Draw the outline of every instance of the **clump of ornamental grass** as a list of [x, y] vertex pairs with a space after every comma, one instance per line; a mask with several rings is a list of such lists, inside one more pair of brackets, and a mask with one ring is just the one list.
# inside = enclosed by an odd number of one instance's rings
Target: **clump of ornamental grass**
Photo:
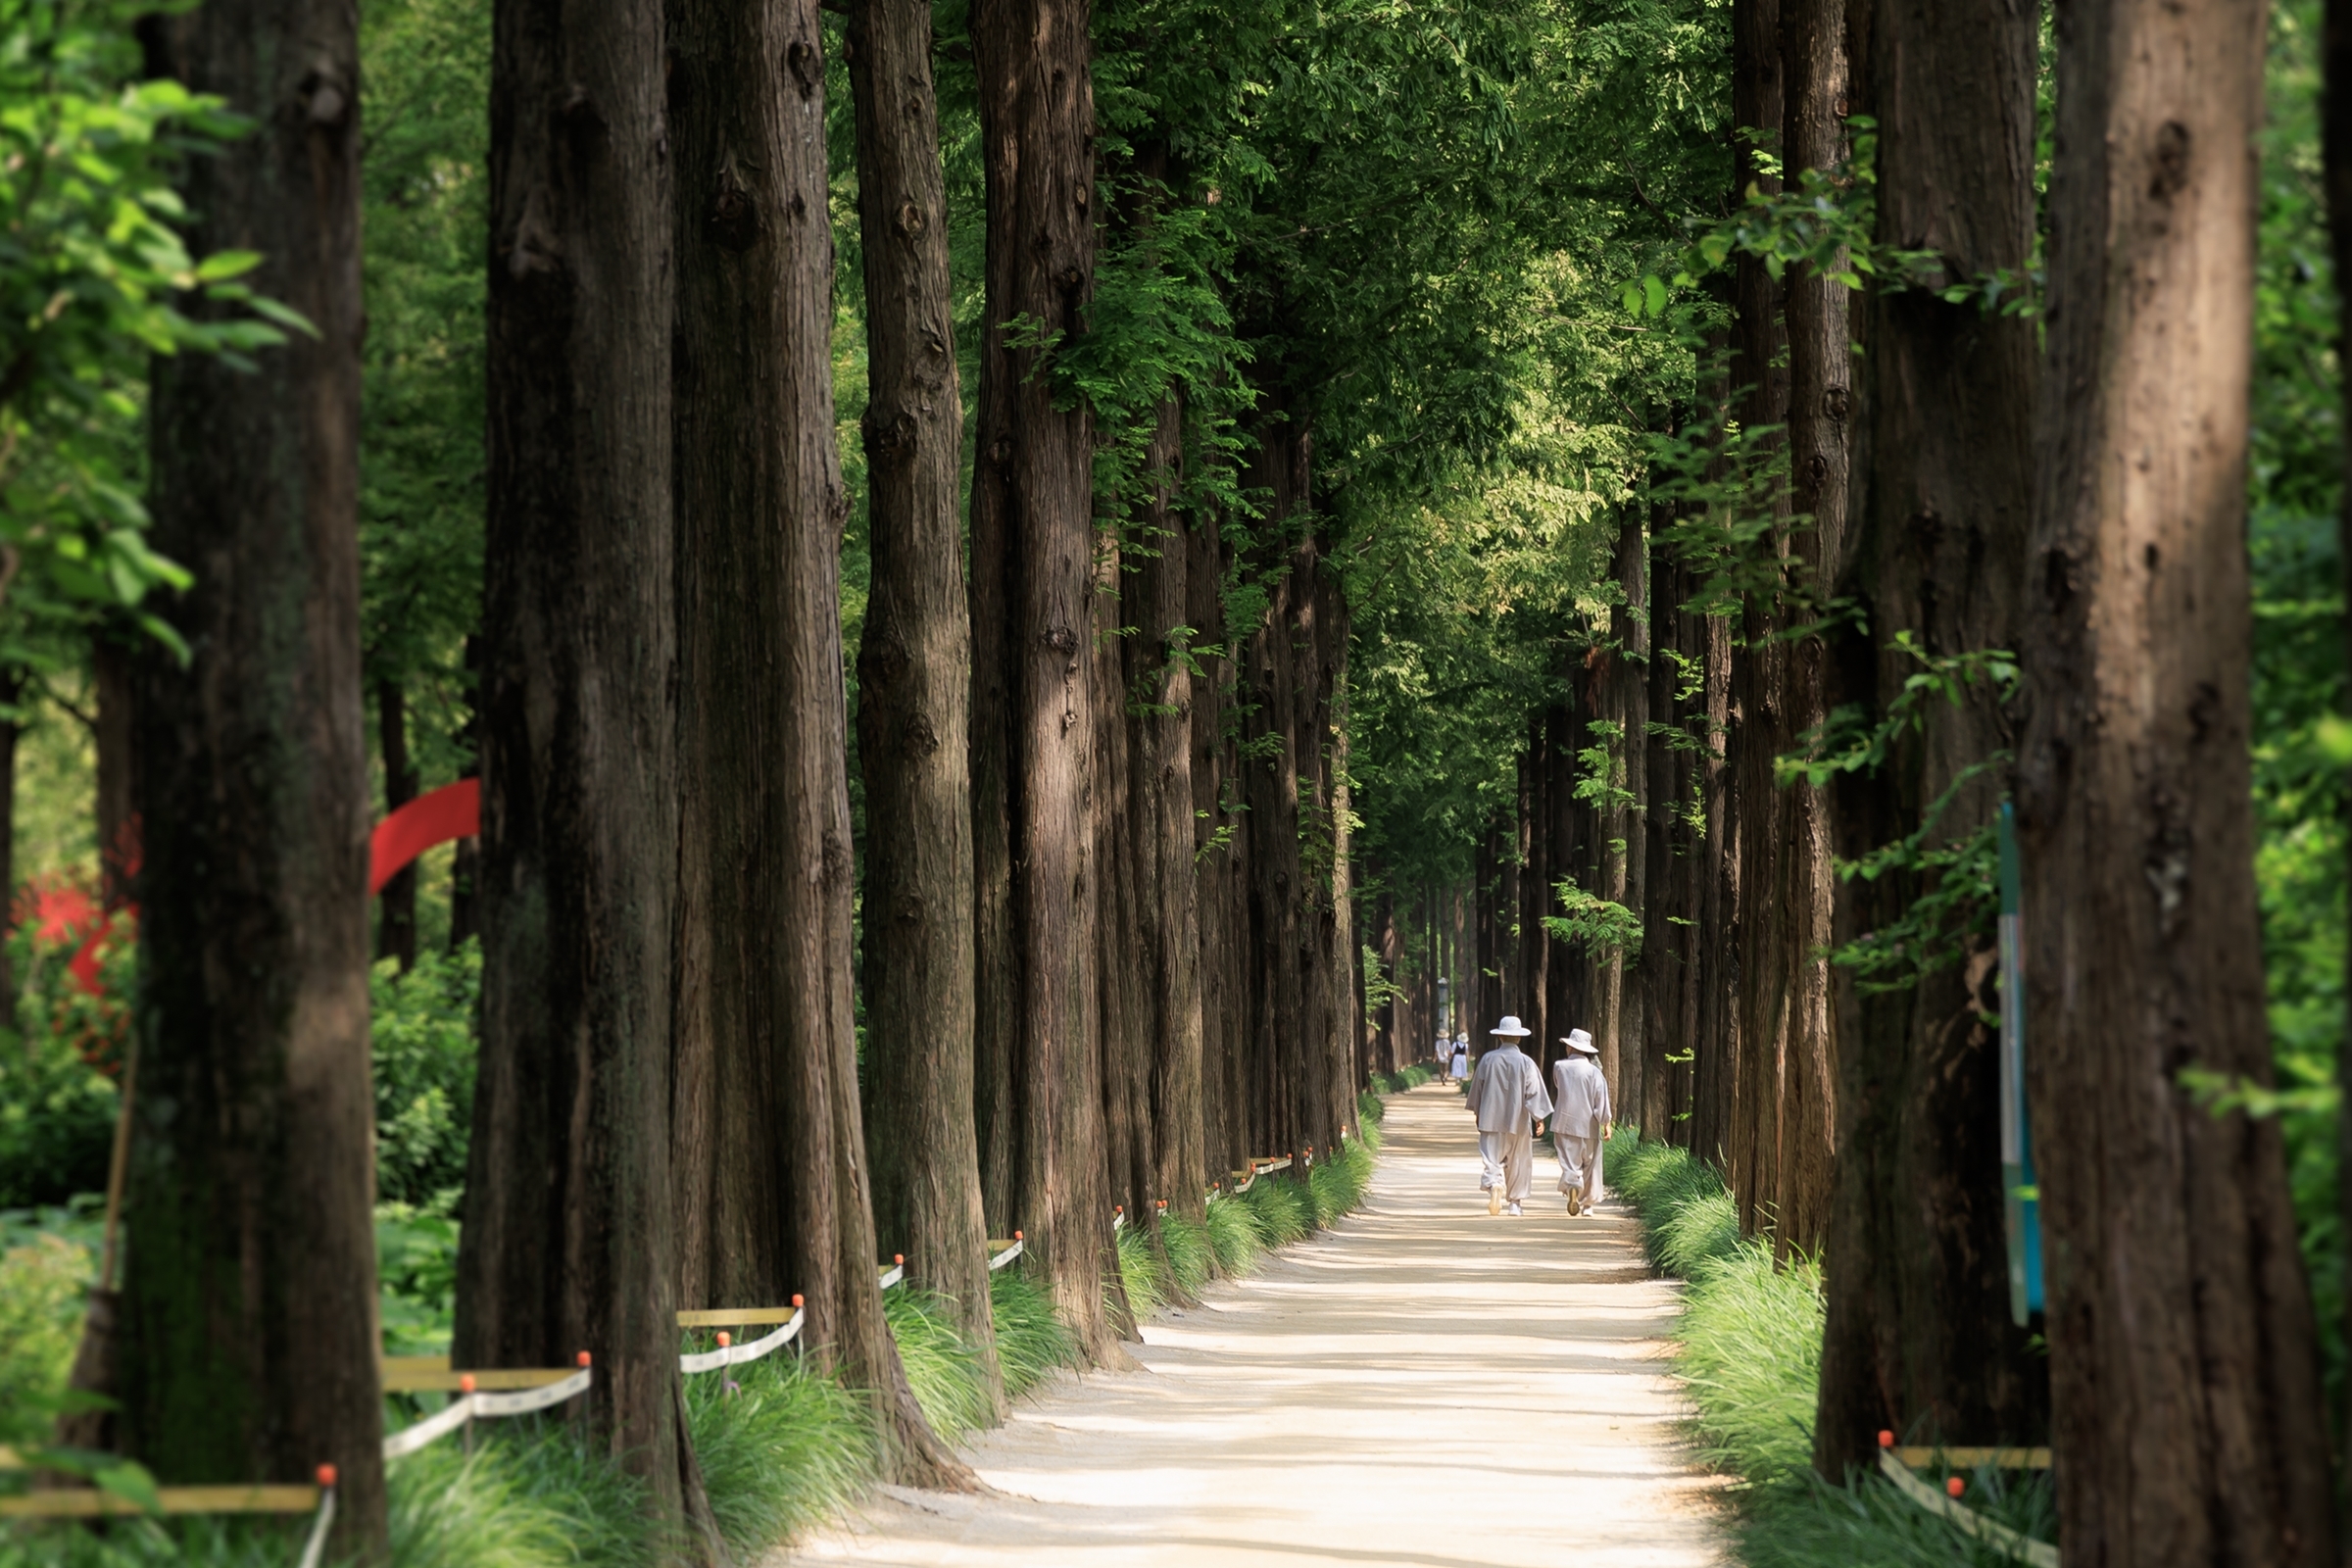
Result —
[[[1735, 1202], [1716, 1170], [1679, 1149], [1642, 1141], [1627, 1129], [1609, 1141], [1604, 1179], [1633, 1201], [1642, 1219], [1653, 1259], [1690, 1282], [1676, 1364], [1697, 1413], [1693, 1423], [1704, 1459], [1740, 1480], [1739, 1559], [1749, 1568], [1850, 1568], [1854, 1563], [1922, 1565], [1926, 1568], [2008, 1568], [2008, 1553], [1919, 1508], [1882, 1477], [1865, 1471], [1832, 1484], [1810, 1469], [1824, 1312], [1820, 1263], [1803, 1257], [1776, 1263], [1770, 1238], [1740, 1239]], [[1968, 1478], [1963, 1500], [1986, 1517], [2036, 1540], [2056, 1538], [2055, 1500], [2047, 1473], [2003, 1473], [1985, 1467]]]
[[904, 1285], [883, 1293], [885, 1316], [917, 1402], [936, 1433], [951, 1444], [992, 1424], [996, 1414], [981, 1350], [957, 1326], [952, 1302], [934, 1294]]
[[1356, 1102], [1359, 1125], [1368, 1130], [1381, 1124], [1385, 1117], [1385, 1102], [1381, 1095], [1388, 1092], [1375, 1087], [1359, 1093]]
[[[737, 1560], [751, 1560], [821, 1524], [860, 1495], [879, 1474], [881, 1450], [869, 1403], [832, 1378], [812, 1371], [789, 1348], [749, 1364], [687, 1379], [687, 1410], [696, 1455], [720, 1535]], [[971, 1400], [959, 1392], [935, 1410], [924, 1392], [939, 1399], [942, 1361], [959, 1369], [945, 1376], [978, 1378], [937, 1348], [936, 1303], [918, 1303], [913, 1311], [892, 1300], [890, 1314], [917, 1398], [945, 1438], [961, 1435], [952, 1428]], [[908, 1337], [931, 1348], [907, 1354]]]
[[1249, 1207], [1262, 1245], [1267, 1248], [1285, 1247], [1305, 1237], [1313, 1227], [1314, 1218], [1310, 1196], [1302, 1182], [1262, 1175], [1237, 1200]]
[[509, 1428], [479, 1427], [471, 1455], [455, 1437], [388, 1464], [391, 1559], [402, 1568], [554, 1568], [585, 1561], [619, 1566], [654, 1544], [654, 1534], [643, 1522], [643, 1488], [602, 1455], [585, 1452], [566, 1430], [532, 1432], [537, 1420]]
[[1055, 1369], [1075, 1363], [1076, 1341], [1054, 1312], [1048, 1288], [1015, 1266], [998, 1270], [991, 1277], [992, 1317], [996, 1333], [999, 1363], [1007, 1396], [1018, 1397], [1050, 1378]]
[[1158, 1228], [1160, 1243], [1176, 1292], [1184, 1298], [1196, 1298], [1213, 1275], [1215, 1264], [1211, 1238], [1204, 1224], [1170, 1210], [1163, 1213]]
[[[1149, 1235], [1141, 1225], [1130, 1223], [1115, 1231], [1120, 1284], [1124, 1290], [1130, 1311], [1140, 1321], [1165, 1304], [1168, 1298], [1167, 1281]], [[1106, 1288], [1105, 1300], [1107, 1310], [1111, 1298]]]
[[1229, 1277], [1242, 1277], [1253, 1271], [1266, 1245], [1254, 1215], [1245, 1200], [1226, 1195], [1209, 1201], [1205, 1213], [1205, 1232], [1219, 1270]]

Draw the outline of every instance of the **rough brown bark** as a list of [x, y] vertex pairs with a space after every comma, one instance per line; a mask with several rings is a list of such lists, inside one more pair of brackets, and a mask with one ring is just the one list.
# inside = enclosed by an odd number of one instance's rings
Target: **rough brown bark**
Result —
[[664, 47], [660, 12], [617, 0], [500, 0], [493, 23], [486, 576], [480, 676], [482, 1034], [452, 1353], [462, 1366], [551, 1366], [592, 1351], [598, 1384], [591, 1407], [602, 1442], [649, 1483], [651, 1507], [679, 1518], [689, 1452], [679, 1413], [670, 1147], [671, 929], [677, 871], [671, 504], [669, 207], [662, 89]]
[[[676, 1004], [671, 1114], [680, 1298], [692, 1305], [775, 1304], [799, 1293], [808, 1304], [807, 1342], [852, 1385], [872, 1391], [897, 1478], [910, 1484], [970, 1488], [974, 1479], [931, 1432], [912, 1396], [882, 1315], [852, 1003], [853, 871], [847, 776], [847, 708], [839, 615], [839, 530], [846, 507], [834, 438], [831, 387], [832, 248], [827, 210], [821, 19], [815, 0], [673, 0], [668, 9], [667, 124], [679, 175], [672, 217], [676, 286], [673, 431], [678, 647]], [[912, 1051], [912, 1040], [876, 1035], [875, 1052]], [[884, 417], [899, 387], [881, 380]]]
[[1182, 463], [1182, 409], [1173, 398], [1161, 404], [1146, 468], [1155, 476], [1142, 519], [1148, 539], [1129, 585], [1136, 635], [1124, 642], [1131, 658], [1130, 686], [1142, 710], [1133, 721], [1139, 882], [1150, 896], [1153, 946], [1148, 960], [1154, 1033], [1151, 1060], [1151, 1199], [1165, 1200], [1174, 1212], [1200, 1219], [1210, 1171], [1203, 1116], [1203, 942], [1196, 862], [1192, 646], [1216, 635], [1190, 617], [1192, 553], [1183, 518], [1173, 504]]
[[[376, 690], [379, 745], [387, 816], [416, 798], [420, 780], [408, 755], [406, 694], [398, 680], [378, 680]], [[379, 896], [377, 956], [394, 958], [403, 974], [414, 968], [417, 950], [416, 915], [418, 867], [413, 862], [385, 883]]]
[[1741, 1063], [1747, 1048], [1740, 1032], [1742, 897], [1740, 880], [1741, 851], [1738, 789], [1740, 737], [1737, 726], [1735, 635], [1729, 615], [1703, 616], [1704, 690], [1702, 696], [1708, 750], [1699, 762], [1703, 829], [1694, 945], [1710, 961], [1698, 966], [1691, 1042], [1692, 1105], [1688, 1148], [1728, 1174], [1732, 1171]]
[[[1649, 804], [1647, 704], [1651, 637], [1648, 616], [1648, 553], [1643, 516], [1631, 509], [1620, 530], [1615, 566], [1619, 597], [1611, 608], [1611, 637], [1615, 647], [1609, 669], [1609, 708], [1619, 731], [1611, 747], [1624, 799], [1609, 811], [1607, 898], [1640, 916], [1647, 904], [1644, 809]], [[1618, 1058], [1616, 1075], [1610, 1080], [1614, 1103], [1628, 1122], [1638, 1125], [1646, 1091], [1646, 975], [1640, 953], [1617, 951], [1609, 955], [1611, 1039]]]
[[[1544, 796], [1546, 877], [1543, 906], [1546, 916], [1560, 912], [1556, 890], [1562, 879], [1586, 880], [1579, 863], [1582, 848], [1576, 840], [1580, 807], [1575, 798], [1577, 737], [1581, 734], [1571, 693], [1545, 710], [1544, 763], [1547, 775]], [[1573, 1028], [1590, 1027], [1586, 1014], [1586, 956], [1577, 947], [1554, 941], [1545, 968], [1547, 1038], [1544, 1059], [1547, 1066], [1562, 1055], [1561, 1042]]]
[[[1736, 662], [1734, 701], [1741, 725], [1734, 820], [1740, 827], [1739, 876], [1749, 915], [1739, 924], [1739, 987], [1735, 994], [1740, 1041], [1725, 1135], [1726, 1171], [1745, 1234], [1769, 1224], [1779, 1190], [1780, 1113], [1795, 979], [1786, 968], [1788, 891], [1784, 885], [1787, 825], [1772, 816], [1777, 796], [1771, 760], [1784, 750], [1787, 647], [1775, 639], [1784, 624], [1777, 591], [1760, 587], [1748, 593], [1740, 617], [1741, 657]], [[1790, 415], [1783, 290], [1756, 258], [1735, 258], [1734, 384], [1742, 425], [1752, 429], [1788, 426]], [[1733, 7], [1735, 123], [1767, 130], [1783, 125], [1786, 104], [1782, 36], [1783, 0], [1741, 0]], [[1736, 186], [1775, 191], [1781, 182], [1761, 172], [1742, 139]], [[1785, 520], [1788, 503], [1776, 496], [1775, 512]]]
[[217, 157], [189, 161], [183, 180], [195, 254], [249, 248], [265, 257], [251, 281], [316, 325], [240, 370], [198, 355], [158, 359], [151, 405], [154, 544], [192, 569], [197, 585], [164, 610], [194, 654], [185, 666], [154, 643], [139, 648], [130, 678], [136, 808], [144, 818], [137, 1028], [141, 1062], [127, 1184], [130, 1244], [122, 1294], [120, 1425], [127, 1450], [168, 1483], [307, 1482], [320, 1462], [340, 1471], [336, 1553], [373, 1561], [385, 1550], [371, 1167], [367, 903], [368, 801], [360, 648], [357, 504], [361, 316], [357, 6], [222, 0], [145, 24], [149, 69], [255, 116], [255, 131]]
[[[1867, 989], [1838, 970], [1841, 1062], [1839, 1162], [1814, 1458], [1829, 1477], [1872, 1463], [1881, 1428], [1962, 1443], [2040, 1443], [2047, 1432], [2047, 1364], [2010, 1318], [1999, 1134], [1997, 1036], [1982, 1019], [1998, 1011], [1992, 942], [1970, 939], [1964, 959], [1898, 990]], [[2033, 336], [2031, 322], [1941, 300], [1926, 288], [1871, 296], [1863, 454], [1855, 488], [1856, 562], [1841, 590], [1869, 604], [1869, 637], [1848, 639], [1843, 685], [1831, 699], [1879, 711], [1920, 665], [1894, 644], [1901, 633], [1935, 656], [2017, 647], [2032, 486]], [[1881, 0], [1874, 25], [1881, 244], [1939, 253], [1952, 282], [2025, 268], [2033, 235], [2035, 11], [2008, 0]], [[1840, 853], [1854, 858], [1922, 829], [1924, 813], [1967, 771], [2015, 744], [2007, 719], [1983, 688], [1961, 707], [1933, 704], [1879, 775], [1842, 780], [1836, 799]], [[1896, 872], [1840, 888], [1837, 940], [1891, 929], [1927, 885]], [[1963, 839], [1992, 820], [2007, 770], [1970, 783], [1929, 829], [1932, 845]]]
[[1093, 116], [1087, 0], [980, 0], [971, 16], [987, 191], [986, 310], [972, 521], [976, 814], [980, 1068], [1002, 1076], [982, 1086], [983, 1135], [1008, 1141], [1004, 1201], [1088, 1360], [1123, 1360], [1102, 1302], [1106, 1282], [1116, 1291], [1103, 1150], [1095, 943], [1102, 873], [1088, 802], [1102, 700], [1093, 687], [1092, 419], [1083, 410], [1062, 409], [1041, 348], [1012, 346], [1006, 324], [1025, 318], [1054, 335], [1082, 329], [1093, 278]]
[[2244, 527], [2264, 6], [2244, 3], [2182, 8], [2151, 0], [2071, 0], [2059, 9], [2058, 104], [2048, 304], [2024, 655], [2032, 700], [2018, 774], [2028, 1077], [2049, 1274], [2048, 1329], [2061, 1550], [2071, 1563], [2328, 1565], [2337, 1554], [2317, 1341], [2277, 1122], [2200, 1109], [2176, 1078], [2186, 1065], [2270, 1081], [2248, 777], [2250, 617]]
[[861, 0], [853, 8], [847, 52], [855, 100], [868, 343], [868, 405], [863, 427], [869, 481], [871, 586], [858, 657], [858, 735], [866, 828], [862, 974], [869, 1041], [866, 1117], [878, 1251], [906, 1256], [909, 1279], [947, 1298], [1000, 1397], [973, 1104], [973, 858], [968, 738], [970, 642], [959, 512], [961, 424], [929, 7], [923, 0]]

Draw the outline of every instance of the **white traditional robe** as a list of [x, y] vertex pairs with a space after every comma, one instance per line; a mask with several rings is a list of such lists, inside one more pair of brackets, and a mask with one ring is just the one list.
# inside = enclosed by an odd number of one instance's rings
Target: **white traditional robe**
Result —
[[1477, 1116], [1483, 1168], [1481, 1191], [1502, 1187], [1507, 1202], [1524, 1202], [1532, 1182], [1533, 1123], [1551, 1113], [1552, 1106], [1538, 1066], [1507, 1038], [1483, 1055], [1469, 1086], [1468, 1100]]
[[1586, 1203], [1598, 1202], [1601, 1195], [1602, 1130], [1614, 1117], [1606, 1080], [1593, 1056], [1574, 1052], [1553, 1066], [1555, 1111], [1552, 1129], [1555, 1152], [1560, 1162], [1559, 1192], [1582, 1189]]

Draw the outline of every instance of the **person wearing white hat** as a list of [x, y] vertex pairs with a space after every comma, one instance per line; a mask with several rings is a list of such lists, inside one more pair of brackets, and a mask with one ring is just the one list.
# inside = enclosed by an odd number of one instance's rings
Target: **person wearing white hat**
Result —
[[1457, 1036], [1450, 1048], [1450, 1058], [1448, 1070], [1449, 1079], [1455, 1081], [1466, 1081], [1471, 1073], [1466, 1033]]
[[1552, 1107], [1538, 1065], [1520, 1051], [1518, 1042], [1531, 1034], [1516, 1016], [1506, 1015], [1491, 1033], [1498, 1043], [1478, 1061], [1466, 1098], [1476, 1115], [1483, 1168], [1481, 1188], [1487, 1192], [1489, 1216], [1502, 1212], [1506, 1201], [1510, 1215], [1520, 1215], [1531, 1185], [1533, 1136]]
[[1589, 1212], [1601, 1199], [1601, 1149], [1610, 1132], [1613, 1113], [1607, 1083], [1597, 1061], [1598, 1052], [1589, 1031], [1578, 1028], [1561, 1042], [1569, 1052], [1552, 1069], [1555, 1112], [1552, 1130], [1554, 1149], [1560, 1164], [1559, 1191], [1565, 1196], [1568, 1214]]

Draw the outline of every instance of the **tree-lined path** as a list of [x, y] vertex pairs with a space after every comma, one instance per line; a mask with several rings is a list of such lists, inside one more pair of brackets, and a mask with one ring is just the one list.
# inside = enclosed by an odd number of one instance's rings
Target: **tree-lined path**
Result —
[[[1078, 1565], [1396, 1564], [1434, 1568], [1562, 1563], [1676, 1568], [1723, 1561], [1708, 1493], [1717, 1483], [1694, 1470], [1675, 1431], [1683, 1405], [1663, 1359], [1680, 1287], [1649, 1275], [1630, 1217], [1572, 1220], [1544, 1201], [1519, 1220], [1487, 1218], [1476, 1185], [1475, 1134], [1454, 1091], [1433, 1083], [1391, 1100], [1379, 1171], [1363, 1208], [1239, 1282], [1211, 1287], [1205, 1304], [1147, 1324], [1140, 1370], [1065, 1380], [981, 1439], [968, 1456], [999, 1495], [979, 1499], [894, 1489], [845, 1527], [785, 1559], [793, 1563]], [[1537, 1197], [1548, 1200], [1548, 1157], [1541, 1165]]]

